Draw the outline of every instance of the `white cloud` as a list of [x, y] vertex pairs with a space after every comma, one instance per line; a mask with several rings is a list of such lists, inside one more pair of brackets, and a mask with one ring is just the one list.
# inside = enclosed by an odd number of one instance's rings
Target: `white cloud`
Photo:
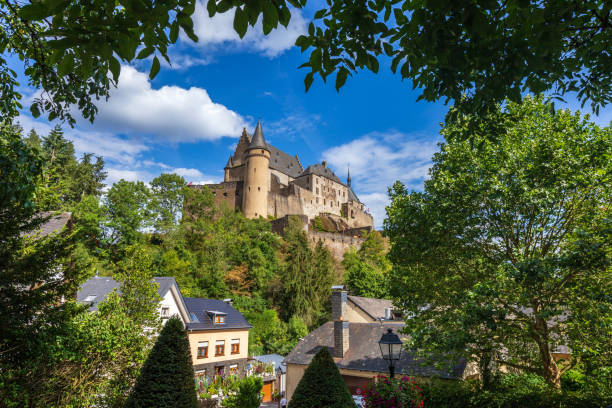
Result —
[[323, 157], [340, 177], [344, 178], [349, 167], [351, 174], [353, 188], [363, 203], [370, 208], [377, 228], [381, 227], [385, 215], [385, 207], [388, 203], [387, 190], [395, 181], [400, 180], [409, 188], [419, 190], [423, 188], [423, 182], [427, 176], [433, 154], [438, 151], [437, 142], [441, 141], [440, 136], [435, 136], [420, 134], [406, 134], [392, 131], [387, 133], [375, 132], [365, 135], [348, 143], [331, 148], [323, 152]]
[[[110, 100], [98, 104], [99, 112], [93, 125], [82, 119], [78, 121], [79, 128], [88, 131], [92, 130], [117, 134], [150, 136], [156, 141], [177, 142], [192, 142], [206, 140], [215, 140], [225, 137], [238, 137], [246, 122], [243, 117], [221, 104], [213, 102], [205, 89], [194, 87], [187, 89], [176, 86], [165, 86], [153, 90], [146, 74], [138, 71], [131, 66], [122, 66], [118, 87], [111, 90]], [[80, 116], [75, 111], [75, 117]]]
[[291, 8], [291, 21], [286, 28], [280, 25], [266, 36], [263, 32], [261, 17], [254, 27], [250, 26], [244, 38], [240, 38], [233, 28], [234, 10], [219, 14], [215, 14], [214, 18], [209, 17], [208, 12], [202, 2], [198, 0], [193, 18], [194, 22], [194, 30], [199, 39], [198, 44], [204, 47], [218, 45], [225, 43], [232, 43], [236, 45], [252, 49], [269, 57], [274, 57], [293, 47], [298, 36], [306, 32], [307, 22], [300, 10]]

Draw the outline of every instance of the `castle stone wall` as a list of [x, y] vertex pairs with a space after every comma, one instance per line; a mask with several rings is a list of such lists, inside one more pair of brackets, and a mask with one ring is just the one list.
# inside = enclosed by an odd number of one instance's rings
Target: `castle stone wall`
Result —
[[318, 241], [322, 241], [336, 260], [342, 261], [344, 253], [351, 248], [359, 250], [363, 242], [362, 238], [355, 236], [348, 236], [343, 234], [318, 231], [308, 231], [308, 237], [313, 246], [316, 245]]

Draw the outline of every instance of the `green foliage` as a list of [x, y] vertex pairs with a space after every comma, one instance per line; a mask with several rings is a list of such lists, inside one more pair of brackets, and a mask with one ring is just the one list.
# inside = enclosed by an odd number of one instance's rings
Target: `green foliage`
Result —
[[333, 408], [354, 408], [355, 404], [349, 391], [340, 373], [327, 348], [323, 347], [316, 353], [297, 386], [293, 395], [289, 403], [289, 408], [318, 408], [322, 407]]
[[195, 408], [197, 405], [189, 343], [186, 332], [181, 321], [178, 317], [172, 317], [167, 321], [160, 334], [143, 367], [140, 375], [128, 399], [126, 407], [152, 407], [191, 407]]
[[250, 377], [246, 377], [236, 382], [238, 389], [236, 395], [231, 395], [222, 401], [222, 407], [233, 408], [259, 408], [262, 399], [261, 390], [263, 386], [263, 380], [259, 377], [252, 376]]
[[577, 408], [581, 407], [594, 408], [606, 407], [612, 400], [588, 392], [560, 391], [550, 388], [542, 378], [534, 375], [505, 374], [496, 378], [490, 389], [482, 389], [476, 381], [459, 381], [439, 380], [435, 379], [421, 383], [426, 406], [443, 408], [512, 408], [516, 407], [537, 408]]
[[611, 10], [604, 0], [593, 0], [576, 3], [570, 0], [550, 0], [535, 2], [512, 0], [448, 4], [444, 2], [388, 1], [354, 2], [331, 1], [315, 14], [315, 21], [310, 24], [307, 34], [299, 37], [296, 42], [303, 52], [312, 49], [308, 59], [302, 66], [310, 69], [304, 80], [307, 91], [317, 73], [324, 80], [336, 72], [335, 86], [338, 91], [357, 70], [379, 71], [379, 61], [390, 60], [391, 70], [412, 81], [414, 87], [423, 90], [419, 98], [432, 101], [444, 98], [473, 111], [483, 111], [507, 98], [517, 103], [526, 91], [537, 93], [552, 91], [560, 95], [575, 91], [583, 105], [589, 101], [594, 112], [612, 101], [612, 79], [609, 74], [609, 55], [601, 51], [608, 47], [612, 33], [609, 22]]
[[122, 246], [131, 245], [139, 241], [139, 230], [145, 227], [148, 223], [148, 212], [147, 210], [150, 193], [148, 187], [141, 181], [133, 182], [122, 180], [115, 182], [106, 195], [104, 204], [106, 222], [105, 226], [108, 230], [107, 240], [111, 246]]
[[[447, 141], [433, 158], [434, 163], [423, 193], [409, 192], [398, 182], [390, 191], [391, 201], [384, 229], [391, 242], [390, 258], [394, 264], [392, 285], [398, 306], [413, 317], [406, 321], [406, 332], [411, 334], [410, 346], [428, 353], [450, 353], [478, 361], [486, 380], [492, 362], [536, 373], [559, 388], [561, 374], [579, 360], [610, 361], [609, 332], [612, 322], [612, 303], [606, 293], [612, 293], [610, 261], [610, 208], [606, 204], [611, 194], [610, 144], [612, 128], [601, 129], [579, 115], [564, 111], [555, 111], [540, 98], [526, 98], [522, 104], [507, 103], [504, 112], [484, 118], [495, 125], [495, 134], [466, 138], [473, 115], [448, 120], [442, 131]], [[571, 362], [556, 362], [551, 355], [559, 345], [568, 345], [572, 351]]]
[[151, 185], [152, 200], [150, 205], [153, 219], [153, 226], [158, 233], [166, 234], [170, 232], [178, 225], [183, 208], [184, 191], [186, 188], [186, 184], [184, 178], [176, 174], [170, 174], [164, 173], [152, 180]]
[[379, 298], [384, 299], [389, 297], [389, 274], [391, 270], [391, 264], [386, 255], [387, 251], [382, 235], [377, 231], [371, 231], [366, 236], [359, 251], [350, 250], [345, 252], [342, 264], [345, 270], [345, 281], [349, 289], [354, 295], [366, 297]]
[[407, 376], [403, 376], [399, 378], [389, 378], [379, 374], [368, 387], [364, 395], [364, 400], [367, 407], [372, 408], [400, 407], [404, 408], [422, 408], [424, 404], [421, 388], [416, 384], [415, 379]]

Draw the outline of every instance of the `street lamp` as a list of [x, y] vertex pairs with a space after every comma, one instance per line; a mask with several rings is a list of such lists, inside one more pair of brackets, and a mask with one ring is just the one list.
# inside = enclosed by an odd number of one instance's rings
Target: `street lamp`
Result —
[[403, 342], [399, 338], [397, 334], [393, 333], [391, 328], [389, 328], [386, 333], [384, 333], [378, 343], [380, 348], [383, 359], [387, 361], [389, 368], [390, 377], [393, 378], [395, 373], [395, 362], [399, 361], [401, 354]]

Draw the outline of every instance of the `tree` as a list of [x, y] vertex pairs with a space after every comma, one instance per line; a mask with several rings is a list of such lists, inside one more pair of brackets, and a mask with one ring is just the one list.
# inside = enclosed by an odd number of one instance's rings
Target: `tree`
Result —
[[151, 193], [152, 197], [151, 204], [151, 208], [153, 216], [153, 225], [155, 230], [163, 234], [169, 233], [178, 225], [184, 205], [184, 193], [186, 188], [186, 184], [184, 178], [176, 174], [170, 174], [164, 173], [152, 180], [151, 185]]
[[[601, 129], [578, 114], [563, 110], [555, 112], [542, 98], [526, 98], [521, 105], [508, 101], [504, 109], [497, 107], [500, 132], [493, 137], [499, 142], [493, 143], [484, 135], [467, 142], [461, 135], [468, 130], [472, 115], [459, 115], [457, 120], [448, 120], [442, 131], [447, 141], [433, 159], [434, 163], [423, 193], [409, 192], [398, 182], [390, 191], [391, 203], [384, 226], [391, 243], [390, 258], [394, 265], [392, 285], [398, 306], [412, 317], [406, 320], [406, 332], [411, 334], [411, 346], [429, 353], [455, 354], [470, 360], [480, 357], [481, 366], [487, 366], [487, 358], [494, 363], [538, 374], [559, 388], [561, 374], [581, 359], [587, 350], [595, 350], [602, 357], [610, 355], [603, 351], [610, 338], [594, 327], [609, 327], [612, 302], [604, 294], [612, 291], [610, 260], [609, 199], [611, 192], [609, 153], [612, 128]], [[571, 361], [555, 361], [554, 354], [559, 345], [571, 346]]]
[[301, 378], [289, 403], [289, 408], [318, 408], [322, 407], [331, 408], [354, 408], [355, 403], [340, 373], [327, 348], [322, 347], [315, 355]]
[[318, 23], [311, 23], [307, 35], [299, 37], [296, 43], [303, 50], [312, 49], [308, 61], [301, 66], [311, 69], [304, 80], [307, 90], [318, 73], [323, 80], [335, 72], [337, 90], [343, 86], [348, 76], [362, 69], [378, 73], [380, 57], [390, 57], [391, 70], [412, 81], [413, 87], [423, 89], [418, 99], [433, 101], [444, 98], [473, 111], [483, 111], [507, 98], [518, 103], [525, 92], [540, 93], [552, 90], [559, 95], [575, 91], [583, 105], [589, 101], [595, 112], [612, 101], [612, 79], [609, 68], [611, 55], [603, 50], [608, 48], [612, 38], [611, 7], [606, 1], [598, 0], [576, 2], [572, 0], [460, 2], [387, 1], [353, 2], [331, 1], [314, 15]]
[[2, 312], [0, 322], [0, 406], [28, 406], [34, 401], [38, 386], [34, 373], [40, 370], [53, 346], [56, 337], [66, 331], [67, 324], [78, 311], [69, 303], [62, 303], [62, 299], [68, 299], [73, 295], [83, 279], [82, 271], [71, 262], [72, 234], [68, 229], [44, 236], [40, 235], [41, 226], [50, 218], [38, 213], [35, 199], [42, 177], [44, 159], [23, 141], [18, 128], [10, 125], [2, 124], [0, 130], [0, 306]]
[[238, 392], [234, 395], [229, 395], [222, 403], [222, 407], [235, 408], [259, 408], [262, 400], [261, 390], [263, 386], [263, 380], [259, 377], [252, 376], [250, 377], [246, 377], [238, 381]]
[[134, 182], [126, 181], [122, 179], [114, 184], [109, 190], [104, 201], [105, 214], [107, 223], [106, 226], [109, 230], [108, 240], [112, 246], [119, 245], [130, 245], [136, 243], [139, 239], [139, 230], [147, 226], [148, 216], [147, 210], [150, 193], [146, 185], [141, 181]]
[[142, 369], [141, 373], [128, 399], [126, 407], [130, 408], [145, 407], [149, 408], [160, 407], [191, 407], [195, 408], [197, 404], [192, 364], [188, 338], [182, 323], [178, 317], [174, 316], [167, 321]]
[[342, 263], [345, 270], [345, 280], [352, 293], [358, 296], [377, 298], [389, 298], [389, 274], [392, 266], [387, 258], [387, 246], [380, 232], [376, 231], [372, 231], [367, 234], [359, 250], [358, 251], [350, 250], [345, 252]]

